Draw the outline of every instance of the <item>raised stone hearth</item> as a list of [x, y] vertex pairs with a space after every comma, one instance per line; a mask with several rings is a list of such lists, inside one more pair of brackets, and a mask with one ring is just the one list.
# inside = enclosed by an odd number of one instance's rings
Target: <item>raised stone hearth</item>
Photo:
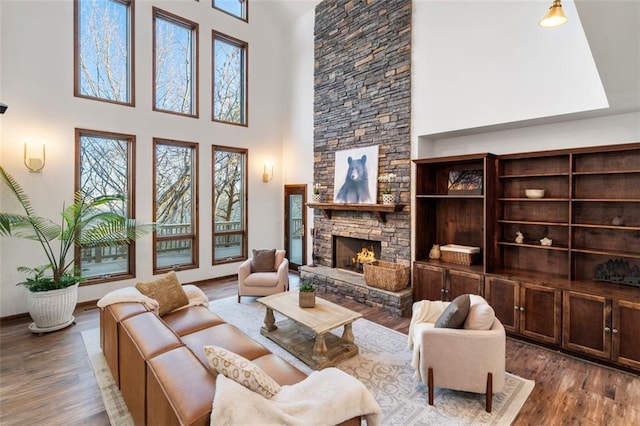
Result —
[[369, 306], [375, 306], [399, 316], [410, 316], [412, 304], [412, 293], [411, 286], [398, 292], [393, 292], [380, 289], [369, 286], [365, 283], [363, 275], [344, 270], [320, 266], [313, 267], [309, 266], [302, 266], [300, 269], [300, 279], [312, 281], [317, 286], [320, 291], [331, 293], [347, 297]]

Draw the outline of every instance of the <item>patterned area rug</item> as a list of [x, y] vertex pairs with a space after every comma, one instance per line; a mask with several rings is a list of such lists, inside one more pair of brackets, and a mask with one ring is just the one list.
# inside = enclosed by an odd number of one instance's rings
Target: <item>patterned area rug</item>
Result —
[[[428, 406], [426, 387], [413, 379], [413, 370], [410, 365], [411, 353], [406, 348], [407, 336], [364, 319], [354, 321], [353, 330], [360, 354], [339, 364], [338, 368], [361, 380], [372, 393], [382, 408], [384, 425], [507, 425], [511, 424], [534, 387], [534, 382], [508, 373], [503, 393], [494, 394], [492, 413], [486, 413], [484, 406], [484, 395], [436, 388], [434, 406]], [[244, 332], [303, 371], [310, 373], [311, 369], [292, 355], [260, 334], [259, 330], [263, 323], [265, 307], [245, 297], [240, 305], [235, 297], [211, 301], [210, 308], [228, 322], [237, 326]], [[99, 333], [97, 329], [82, 333], [112, 425], [130, 425], [132, 421], [99, 348]], [[276, 314], [276, 320], [284, 318]], [[342, 333], [340, 328], [335, 334]]]

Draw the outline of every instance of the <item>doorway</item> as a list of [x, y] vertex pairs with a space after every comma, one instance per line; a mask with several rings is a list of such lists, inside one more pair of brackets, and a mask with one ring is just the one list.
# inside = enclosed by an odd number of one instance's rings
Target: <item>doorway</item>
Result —
[[284, 227], [285, 233], [284, 238], [290, 269], [297, 271], [299, 267], [305, 264], [307, 243], [305, 230], [306, 226], [305, 212], [307, 185], [285, 185], [285, 222]]

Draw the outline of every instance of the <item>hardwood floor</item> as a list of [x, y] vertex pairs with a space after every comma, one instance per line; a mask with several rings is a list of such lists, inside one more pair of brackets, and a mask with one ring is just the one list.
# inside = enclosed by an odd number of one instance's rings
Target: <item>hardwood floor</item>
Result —
[[[0, 329], [0, 425], [108, 425], [109, 421], [80, 336], [81, 331], [99, 327], [99, 310], [95, 308], [76, 312], [77, 325], [38, 337], [26, 329], [30, 321], [25, 319], [3, 323]], [[580, 360], [563, 354], [511, 339], [507, 339], [507, 371], [536, 381], [535, 388], [523, 407], [514, 424], [520, 425], [640, 425], [640, 377]], [[362, 313], [365, 318], [404, 333], [408, 331], [409, 319], [396, 317], [373, 307], [365, 306], [352, 300], [321, 293], [320, 296]], [[211, 300], [236, 295], [236, 281], [206, 284], [202, 288]], [[298, 277], [292, 274], [291, 283], [294, 289], [298, 284]]]

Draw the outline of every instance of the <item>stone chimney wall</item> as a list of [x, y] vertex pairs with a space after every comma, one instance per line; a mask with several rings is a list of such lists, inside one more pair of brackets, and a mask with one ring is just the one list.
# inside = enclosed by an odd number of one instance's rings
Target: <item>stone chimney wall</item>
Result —
[[[326, 219], [317, 209], [314, 216], [316, 264], [332, 267], [332, 235], [381, 241], [382, 249], [381, 260], [409, 264], [411, 257], [410, 175], [411, 171], [411, 141], [410, 137], [411, 101], [411, 0], [325, 0], [316, 7], [315, 32], [314, 171], [314, 182], [322, 185], [322, 202], [333, 202], [334, 189], [335, 151], [379, 145], [378, 176], [390, 173], [397, 175], [391, 189], [397, 197], [397, 203], [405, 205], [401, 212], [386, 213], [386, 222], [382, 222], [372, 211], [333, 211], [331, 219]], [[381, 203], [383, 183], [378, 183], [377, 203]]]

